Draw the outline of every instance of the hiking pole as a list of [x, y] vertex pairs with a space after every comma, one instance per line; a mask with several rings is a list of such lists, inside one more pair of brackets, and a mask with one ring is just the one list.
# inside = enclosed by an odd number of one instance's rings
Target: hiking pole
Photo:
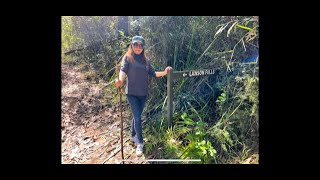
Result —
[[[122, 86], [118, 87], [118, 93], [120, 97], [119, 99], [120, 101], [119, 100], [120, 111], [120, 115], [121, 121], [120, 125], [121, 129], [121, 145], [122, 161], [123, 165], [124, 163], [123, 159], [124, 161], [123, 146], [123, 124], [122, 109], [122, 94], [121, 87]], [[119, 74], [118, 63], [116, 59], [116, 72], [117, 80], [119, 80]]]

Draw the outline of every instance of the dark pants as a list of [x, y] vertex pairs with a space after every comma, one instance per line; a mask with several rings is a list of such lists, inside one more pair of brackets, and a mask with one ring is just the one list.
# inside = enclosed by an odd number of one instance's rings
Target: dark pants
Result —
[[140, 144], [144, 143], [143, 142], [142, 131], [142, 122], [141, 117], [143, 110], [147, 97], [148, 96], [138, 96], [128, 95], [128, 94], [126, 95], [131, 109], [133, 115], [131, 127], [131, 135], [133, 138], [136, 134]]

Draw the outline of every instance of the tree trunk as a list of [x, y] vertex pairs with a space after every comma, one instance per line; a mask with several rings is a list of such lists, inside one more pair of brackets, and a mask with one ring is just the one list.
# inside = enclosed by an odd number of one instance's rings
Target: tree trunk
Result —
[[[129, 31], [128, 26], [129, 28], [128, 23], [128, 16], [119, 16], [118, 29], [119, 31], [123, 31], [125, 36], [128, 36], [129, 35]], [[119, 34], [118, 34], [119, 36], [121, 35]]]

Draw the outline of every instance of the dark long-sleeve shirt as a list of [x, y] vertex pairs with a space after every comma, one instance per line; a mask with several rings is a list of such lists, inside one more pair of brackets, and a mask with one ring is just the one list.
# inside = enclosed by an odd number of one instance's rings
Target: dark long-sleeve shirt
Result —
[[147, 96], [148, 94], [148, 86], [149, 80], [148, 82], [149, 77], [156, 77], [156, 75], [154, 69], [149, 61], [148, 61], [146, 65], [145, 63], [142, 59], [142, 55], [138, 55], [134, 54], [134, 61], [130, 61], [126, 56], [125, 60], [121, 63], [121, 67], [120, 70], [126, 73], [127, 77], [126, 85], [126, 89], [125, 90], [126, 94], [138, 96]]

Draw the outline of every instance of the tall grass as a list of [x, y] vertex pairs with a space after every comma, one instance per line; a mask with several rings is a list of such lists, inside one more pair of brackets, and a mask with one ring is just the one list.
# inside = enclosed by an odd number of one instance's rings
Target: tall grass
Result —
[[[142, 31], [143, 36], [147, 37], [151, 44], [159, 41], [163, 42], [151, 48], [149, 53], [153, 63], [158, 70], [162, 70], [166, 65], [170, 65], [177, 71], [199, 69], [207, 69], [211, 68], [216, 70], [216, 76], [200, 77], [174, 80], [174, 121], [179, 123], [182, 114], [187, 113], [193, 117], [193, 121], [198, 122], [202, 122], [206, 125], [204, 129], [208, 129], [208, 135], [197, 140], [193, 139], [184, 146], [179, 145], [177, 149], [178, 154], [184, 151], [189, 152], [184, 154], [181, 158], [187, 158], [187, 154], [191, 156], [197, 154], [194, 148], [199, 147], [206, 149], [212, 147], [216, 152], [214, 157], [203, 154], [203, 160], [207, 163], [230, 163], [230, 161], [246, 144], [246, 149], [254, 149], [256, 152], [258, 148], [258, 79], [258, 64], [249, 65], [249, 66], [241, 64], [243, 59], [249, 56], [250, 51], [254, 46], [259, 48], [258, 39], [258, 21], [257, 17], [150, 17], [145, 21], [145, 31]], [[161, 80], [155, 80], [155, 88], [151, 87], [151, 94], [149, 103], [156, 104], [156, 99], [162, 96], [161, 105], [163, 107], [166, 97], [158, 94], [165, 94], [166, 90], [165, 83]], [[180, 135], [175, 139], [190, 137], [192, 134], [187, 135], [179, 132], [178, 126], [174, 126], [173, 131]], [[157, 113], [164, 115], [163, 110]], [[159, 104], [153, 107], [159, 109]], [[154, 35], [161, 32], [159, 36]], [[166, 117], [160, 119], [164, 121]], [[250, 39], [247, 36], [254, 37]], [[192, 144], [196, 142], [201, 144]], [[148, 107], [152, 109], [152, 105]], [[154, 23], [157, 20], [158, 24]]]
[[[259, 49], [259, 20], [257, 16], [221, 16], [217, 17], [205, 16], [169, 16], [165, 17], [159, 16], [146, 17], [140, 17], [132, 23], [132, 35], [141, 34], [146, 40], [146, 50], [152, 64], [157, 71], [163, 71], [166, 66], [172, 66], [175, 71], [180, 71], [202, 69], [214, 69], [216, 73], [212, 76], [207, 76], [175, 79], [173, 83], [174, 97], [174, 112], [173, 116], [174, 126], [170, 129], [166, 128], [167, 121], [166, 112], [167, 99], [166, 92], [166, 78], [158, 78], [150, 82], [149, 96], [144, 113], [147, 117], [147, 125], [143, 132], [147, 140], [146, 147], [147, 154], [157, 158], [201, 158], [203, 163], [242, 163], [252, 156], [257, 158], [259, 143], [259, 67], [258, 63], [243, 64], [243, 60], [249, 57]], [[103, 51], [97, 50], [87, 51], [78, 56], [81, 60], [96, 69], [101, 69], [101, 74], [107, 73], [107, 80], [114, 77], [114, 71], [110, 71], [114, 65], [114, 60], [119, 59], [126, 50], [130, 38], [123, 35], [118, 41], [107, 43], [103, 41]], [[98, 22], [103, 22], [107, 35], [102, 38], [109, 39], [115, 38], [117, 17], [99, 18], [91, 17], [91, 21], [81, 18], [72, 18], [73, 27], [78, 27], [74, 33], [77, 38], [85, 40], [80, 42], [87, 42], [97, 41], [102, 35], [98, 29], [102, 27]], [[86, 31], [86, 23], [97, 29], [95, 33]], [[96, 54], [104, 54], [100, 57]]]

